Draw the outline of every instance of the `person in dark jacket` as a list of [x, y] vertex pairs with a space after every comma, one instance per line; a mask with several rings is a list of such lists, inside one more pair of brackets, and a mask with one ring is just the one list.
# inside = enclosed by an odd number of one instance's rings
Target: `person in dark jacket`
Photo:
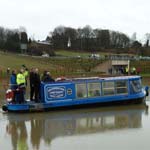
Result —
[[41, 76], [41, 80], [43, 83], [46, 79], [47, 75], [47, 71], [45, 70], [43, 73], [42, 78]]
[[55, 81], [51, 76], [50, 72], [47, 72], [47, 80], [46, 78], [47, 81], [45, 82], [55, 82]]
[[42, 81], [45, 82], [55, 82], [55, 80], [51, 77], [50, 72], [46, 71], [45, 70], [42, 77]]
[[29, 75], [30, 87], [30, 100], [33, 101], [33, 97], [35, 93], [34, 80], [35, 75], [35, 71], [34, 68], [32, 68]]
[[41, 84], [39, 72], [38, 68], [35, 69], [34, 79], [34, 83], [35, 97], [35, 102], [39, 102], [40, 100], [40, 84]]

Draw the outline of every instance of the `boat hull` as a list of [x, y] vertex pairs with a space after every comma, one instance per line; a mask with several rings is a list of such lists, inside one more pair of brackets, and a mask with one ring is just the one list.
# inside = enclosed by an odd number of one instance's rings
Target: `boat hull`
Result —
[[38, 103], [34, 103], [30, 104], [31, 103], [21, 104], [12, 104], [6, 105], [4, 106], [8, 108], [6, 108], [5, 107], [5, 112], [6, 110], [7, 109], [8, 112], [41, 112], [48, 111], [63, 110], [61, 109], [65, 110], [72, 109], [87, 108], [100, 107], [109, 106], [113, 106], [118, 105], [116, 106], [123, 105], [138, 104], [145, 103], [145, 97], [141, 97], [141, 98], [130, 99], [126, 100], [121, 100], [115, 101], [103, 102], [87, 103], [78, 104], [74, 105], [73, 104], [60, 106], [60, 105], [55, 106], [51, 104]]

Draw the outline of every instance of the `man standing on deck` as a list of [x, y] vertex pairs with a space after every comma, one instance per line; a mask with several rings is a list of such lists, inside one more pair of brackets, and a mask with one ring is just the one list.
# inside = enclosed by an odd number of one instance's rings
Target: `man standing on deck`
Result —
[[20, 104], [21, 103], [25, 102], [24, 93], [25, 95], [26, 84], [26, 80], [24, 74], [23, 75], [24, 70], [22, 69], [20, 69], [20, 71], [17, 75], [16, 81], [18, 86], [18, 93], [17, 100]]
[[30, 84], [30, 100], [33, 101], [33, 97], [35, 93], [34, 80], [35, 75], [35, 71], [33, 67], [30, 72], [29, 78]]
[[34, 83], [35, 97], [35, 102], [39, 102], [40, 100], [40, 84], [41, 84], [39, 72], [38, 68], [35, 69], [34, 78]]
[[27, 86], [27, 79], [29, 75], [29, 73], [28, 68], [24, 65], [22, 65], [24, 72], [23, 73], [25, 77], [26, 81], [26, 88]]

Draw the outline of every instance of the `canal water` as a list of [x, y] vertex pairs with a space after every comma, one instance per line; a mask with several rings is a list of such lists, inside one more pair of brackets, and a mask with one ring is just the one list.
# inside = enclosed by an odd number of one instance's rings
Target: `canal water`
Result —
[[150, 148], [150, 97], [148, 97], [145, 104], [132, 105], [124, 106], [112, 106], [96, 108], [87, 109], [63, 110], [47, 112], [39, 113], [29, 113], [25, 114], [5, 113], [0, 110], [0, 149], [7, 150], [149, 150]]
[[0, 145], [2, 149], [7, 150], [101, 150], [99, 149], [106, 150], [149, 150], [150, 146], [150, 116], [149, 112], [150, 102], [148, 99], [146, 104], [123, 106], [107, 107], [87, 109], [83, 109], [49, 112], [40, 113], [22, 114], [13, 114], [0, 112], [0, 128], [1, 132], [0, 137]]

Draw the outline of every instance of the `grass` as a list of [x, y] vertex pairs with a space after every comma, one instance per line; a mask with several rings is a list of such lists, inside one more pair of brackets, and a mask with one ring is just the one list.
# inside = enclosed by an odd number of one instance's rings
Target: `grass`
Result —
[[[92, 53], [75, 52], [71, 51], [70, 52], [62, 50], [60, 51], [56, 51], [56, 54], [59, 55], [64, 56], [68, 56], [67, 58], [61, 57], [54, 58], [56, 57], [48, 58], [42, 58], [27, 56], [19, 55], [10, 53], [6, 53], [0, 52], [0, 77], [2, 77], [6, 76], [6, 70], [9, 66], [10, 70], [15, 69], [19, 70], [21, 68], [22, 64], [25, 64], [29, 69], [32, 68], [38, 67], [41, 73], [45, 70], [47, 70], [51, 72], [52, 76], [56, 77], [61, 76], [74, 76], [72, 77], [79, 76], [90, 76], [95, 75], [95, 72], [91, 72], [92, 68], [96, 67], [96, 66], [102, 62], [101, 60], [96, 60], [90, 59], [86, 56], [88, 56]], [[131, 66], [135, 66], [136, 68], [140, 67], [141, 69], [141, 74], [144, 76], [149, 76], [150, 72], [150, 61], [131, 61]], [[104, 55], [104, 53], [100, 53], [100, 55]], [[81, 58], [77, 58], [77, 56], [81, 56]], [[75, 56], [73, 57], [68, 57], [70, 56]]]
[[[99, 73], [93, 72], [90, 70], [93, 68], [97, 65], [103, 61], [98, 60], [78, 58], [43, 58], [27, 56], [19, 55], [10, 53], [6, 53], [0, 52], [0, 98], [4, 98], [4, 94], [6, 89], [8, 88], [9, 80], [9, 75], [7, 75], [6, 71], [8, 67], [12, 70], [15, 69], [19, 71], [19, 70], [22, 66], [24, 63], [29, 69], [32, 68], [39, 68], [40, 72], [41, 75], [44, 70], [47, 70], [51, 72], [53, 78], [56, 78], [61, 76], [72, 77], [78, 77], [85, 76], [83, 77], [92, 76], [99, 76]], [[72, 55], [73, 57], [73, 52]]]
[[55, 54], [59, 56], [72, 57], [78, 57], [79, 56], [83, 57], [87, 57], [92, 54], [87, 52], [86, 53], [84, 52], [85, 53], [79, 52], [71, 51], [59, 50], [58, 50], [54, 53], [57, 53]]
[[[9, 67], [12, 71], [12, 69], [16, 69], [19, 70], [24, 63], [28, 68], [33, 68], [38, 67], [41, 73], [45, 70], [46, 70], [50, 71], [53, 76], [55, 77], [67, 75], [65, 76], [73, 76], [85, 74], [92, 74], [91, 69], [103, 61], [99, 60], [88, 59], [78, 58], [54, 58], [56, 57], [50, 58], [41, 58], [37, 57], [25, 56], [8, 53], [4, 53], [0, 52], [0, 69], [2, 73], [0, 73], [0, 75], [1, 77], [3, 73], [3, 77], [6, 73], [6, 69]], [[73, 56], [73, 53], [72, 54]]]
[[142, 75], [145, 76], [149, 76], [150, 74], [150, 61], [148, 60], [142, 60], [140, 61], [131, 61], [131, 68], [133, 66], [137, 68], [140, 68], [141, 72]]
[[107, 54], [108, 56], [108, 53], [97, 52], [85, 52], [73, 51], [69, 50], [71, 51], [63, 50], [58, 50], [54, 53], [56, 53], [56, 55], [68, 57], [78, 57], [79, 56], [85, 58], [86, 56], [86, 58], [90, 56], [91, 56], [92, 53], [94, 53], [98, 54], [102, 57], [105, 57], [103, 56]]

